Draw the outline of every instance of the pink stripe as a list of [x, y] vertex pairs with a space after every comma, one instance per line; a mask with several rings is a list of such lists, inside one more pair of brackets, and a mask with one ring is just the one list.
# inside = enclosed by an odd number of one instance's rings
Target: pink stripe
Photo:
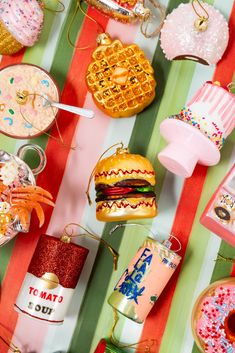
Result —
[[205, 85], [203, 85], [197, 92], [193, 97], [187, 104], [187, 106], [189, 106], [196, 102], [199, 98], [202, 93], [203, 90], [207, 90], [205, 89]]
[[[209, 115], [210, 114], [216, 113], [215, 112], [217, 109], [220, 103], [223, 96], [224, 96], [224, 92], [223, 91], [221, 92], [222, 91], [218, 92], [217, 90], [216, 95], [216, 97], [214, 94], [214, 101], [215, 101], [213, 105], [209, 111]], [[212, 100], [209, 101], [212, 102]]]
[[214, 100], [218, 93], [218, 91], [217, 87], [213, 86], [212, 87], [212, 96], [210, 98], [209, 102], [212, 102]]
[[232, 100], [227, 106], [227, 107], [223, 113], [222, 120], [224, 121], [224, 125], [226, 125], [227, 121], [229, 121], [229, 120], [228, 116], [230, 115], [232, 110], [233, 110], [235, 104], [235, 100]]
[[227, 120], [226, 124], [224, 126], [226, 135], [228, 136], [233, 130], [235, 127], [235, 116], [233, 119]]
[[[224, 103], [220, 109], [219, 108], [218, 114], [221, 115], [223, 114], [224, 109], [226, 109], [226, 108], [229, 103], [231, 99], [231, 97], [228, 97], [228, 99], [226, 99], [225, 103]], [[222, 119], [223, 121], [223, 118]]]
[[207, 84], [207, 91], [208, 91], [205, 95], [202, 100], [203, 102], [207, 101], [210, 96], [212, 92], [212, 85], [211, 84]]

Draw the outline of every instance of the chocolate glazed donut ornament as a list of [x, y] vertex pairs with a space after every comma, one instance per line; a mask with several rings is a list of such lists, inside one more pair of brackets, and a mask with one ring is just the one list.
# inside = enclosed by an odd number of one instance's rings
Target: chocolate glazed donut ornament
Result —
[[[108, 150], [103, 153], [91, 174], [87, 190], [87, 194], [89, 201], [89, 186], [94, 175], [96, 194], [96, 216], [98, 220], [106, 222], [121, 221], [133, 219], [152, 218], [157, 215], [156, 195], [154, 190], [155, 184], [155, 172], [152, 165], [148, 159], [138, 154], [131, 154], [127, 148], [126, 149], [122, 143], [111, 146]], [[121, 147], [117, 148], [115, 153], [109, 157], [102, 159], [105, 153], [116, 145], [121, 145]]]
[[[99, 241], [107, 247], [113, 256], [114, 269], [117, 269], [118, 254], [105, 240], [90, 232], [78, 224], [72, 223], [66, 226], [61, 237], [59, 238], [45, 234], [40, 237], [15, 304], [15, 310], [21, 314], [25, 314], [32, 318], [37, 319], [52, 324], [59, 325], [63, 323], [67, 311], [73, 294], [84, 266], [89, 250], [84, 247], [71, 242], [72, 238], [84, 235]], [[74, 234], [74, 227], [78, 227], [84, 230], [85, 234]]]

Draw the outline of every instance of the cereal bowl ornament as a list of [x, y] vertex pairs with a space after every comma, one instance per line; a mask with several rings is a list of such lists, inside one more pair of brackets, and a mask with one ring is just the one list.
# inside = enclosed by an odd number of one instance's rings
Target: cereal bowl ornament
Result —
[[150, 218], [155, 217], [157, 213], [156, 196], [154, 189], [155, 183], [155, 173], [153, 167], [147, 158], [140, 155], [129, 153], [128, 148], [118, 148], [114, 155], [100, 160], [95, 167], [94, 174], [96, 194], [96, 216], [98, 220], [106, 222], [121, 221], [133, 219]]
[[[42, 203], [53, 206], [52, 195], [47, 191], [37, 186], [35, 180], [34, 176], [40, 173], [44, 169], [46, 162], [46, 157], [43, 150], [39, 146], [33, 145], [22, 145], [16, 156], [8, 153], [2, 150], [0, 152], [0, 246], [5, 244], [20, 232], [26, 233], [29, 231], [30, 221], [30, 217], [32, 210], [35, 210], [38, 218], [40, 227], [44, 224], [45, 217], [44, 212], [40, 204]], [[22, 159], [25, 153], [31, 149], [36, 151], [40, 158], [40, 165], [32, 171]]]
[[125, 45], [119, 40], [112, 41], [110, 37], [106, 32], [98, 36], [97, 40], [99, 47], [92, 53], [92, 62], [88, 67], [86, 75], [86, 80], [89, 91], [91, 92], [95, 103], [104, 113], [114, 118], [128, 117], [136, 114], [140, 112], [152, 102], [155, 96], [155, 89], [156, 83], [154, 77], [154, 71], [150, 63], [146, 58], [144, 52], [135, 44]]
[[192, 330], [197, 345], [201, 352], [209, 353], [220, 352], [235, 352], [235, 278], [226, 278], [212, 284], [201, 293], [195, 304], [192, 315]]
[[58, 109], [54, 108], [49, 105], [44, 106], [44, 97], [48, 97], [48, 99], [58, 102], [60, 98], [60, 93], [56, 83], [49, 73], [39, 67], [29, 64], [17, 64], [3, 68], [0, 72], [0, 131], [10, 137], [24, 139], [33, 138], [42, 134], [49, 129], [55, 120]]
[[176, 60], [189, 59], [207, 65], [215, 65], [221, 58], [228, 44], [229, 34], [228, 25], [223, 15], [216, 9], [212, 6], [206, 3], [197, 1], [194, 0], [192, 3], [182, 4], [170, 13], [165, 20], [161, 32], [161, 46], [165, 55], [168, 60]]
[[11, 55], [19, 51], [24, 47], [30, 47], [34, 45], [39, 38], [43, 23], [44, 16], [43, 12], [42, 7], [39, 1], [35, 0], [19, 0], [21, 1], [13, 0], [1, 0], [0, 5], [0, 55]]

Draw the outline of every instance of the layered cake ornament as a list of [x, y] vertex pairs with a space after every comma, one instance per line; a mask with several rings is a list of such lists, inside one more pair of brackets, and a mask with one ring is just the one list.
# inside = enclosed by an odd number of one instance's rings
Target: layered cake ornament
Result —
[[131, 154], [127, 148], [118, 148], [115, 153], [109, 157], [100, 160], [97, 164], [94, 170], [94, 175], [96, 194], [96, 216], [98, 220], [106, 222], [121, 221], [132, 219], [150, 218], [155, 217], [157, 213], [156, 196], [154, 189], [155, 185], [155, 172], [149, 160], [141, 155]]
[[[4, 151], [0, 151], [0, 246], [5, 244], [20, 232], [26, 233], [29, 232], [31, 211], [35, 210], [38, 218], [40, 227], [44, 224], [45, 216], [41, 204], [54, 205], [52, 201], [52, 195], [47, 191], [36, 185], [34, 176], [41, 172], [44, 169], [46, 161], [46, 157], [43, 150], [39, 146], [33, 145], [22, 145], [16, 156], [8, 153]], [[26, 151], [31, 150], [29, 149], [36, 151], [40, 159], [40, 164], [36, 169], [31, 170], [26, 163], [24, 163], [22, 159]]]
[[176, 60], [189, 59], [207, 65], [215, 65], [222, 57], [228, 44], [229, 36], [228, 24], [223, 15], [216, 9], [212, 6], [204, 2], [195, 0], [191, 3], [181, 4], [168, 15], [165, 20], [161, 32], [161, 46], [165, 55], [168, 60]]
[[164, 245], [149, 237], [148, 237], [140, 248], [128, 267], [124, 272], [108, 300], [109, 304], [116, 310], [125, 316], [138, 323], [143, 323], [155, 303], [164, 289], [174, 272], [180, 262], [181, 258], [177, 253], [171, 250], [171, 242], [166, 242], [169, 246]]
[[200, 221], [203, 225], [226, 241], [231, 245], [235, 247], [235, 163], [230, 171], [226, 176], [213, 195], [211, 199], [205, 209], [200, 219]]
[[235, 278], [227, 278], [216, 282], [211, 285], [202, 292], [195, 304], [192, 315], [192, 329], [195, 340], [200, 350], [205, 353], [216, 353], [228, 352], [235, 353]]
[[169, 144], [159, 153], [158, 157], [160, 161], [167, 169], [176, 174], [185, 177], [190, 177], [197, 163], [208, 166], [216, 165], [220, 159], [220, 150], [223, 146], [226, 139], [233, 130], [235, 126], [235, 96], [225, 88], [221, 87], [218, 83], [206, 82], [196, 93], [195, 95], [178, 114], [171, 116], [163, 121], [160, 126], [160, 132]]
[[89, 250], [81, 246], [65, 241], [62, 236], [61, 239], [47, 235], [41, 235], [31, 261], [23, 283], [15, 304], [15, 308], [19, 313], [24, 314], [36, 319], [52, 324], [59, 325], [63, 323], [67, 311], [75, 288], [77, 284]]
[[0, 55], [11, 55], [19, 51], [24, 47], [30, 47], [34, 45], [39, 38], [43, 23], [44, 15], [40, 2], [36, 0], [22, 0], [18, 1], [14, 0], [1, 0], [0, 5]]
[[156, 83], [154, 77], [154, 71], [150, 63], [146, 58], [144, 52], [135, 44], [127, 45], [123, 45], [120, 40], [116, 40], [112, 41], [110, 37], [107, 33], [103, 33], [97, 38], [98, 48], [92, 53], [92, 62], [88, 67], [86, 75], [86, 80], [89, 91], [91, 92], [95, 103], [103, 112], [114, 118], [128, 117], [139, 113], [152, 102], [155, 96], [155, 89]]
[[45, 97], [53, 101], [58, 102], [60, 98], [58, 86], [51, 76], [44, 70], [39, 67], [29, 64], [17, 64], [3, 68], [0, 72], [0, 131], [10, 137], [24, 139], [33, 138], [42, 134], [50, 128], [54, 122], [58, 111], [58, 109], [44, 104]]

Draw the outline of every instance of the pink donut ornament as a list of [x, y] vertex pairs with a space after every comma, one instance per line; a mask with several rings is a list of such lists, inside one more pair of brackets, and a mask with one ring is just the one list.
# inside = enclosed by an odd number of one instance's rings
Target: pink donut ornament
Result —
[[201, 352], [208, 353], [235, 353], [235, 278], [231, 277], [220, 280], [210, 285], [201, 293], [194, 306], [192, 314], [192, 329], [194, 338], [197, 345]]
[[198, 3], [193, 2], [193, 7], [191, 3], [185, 4], [181, 4], [167, 16], [162, 27], [160, 40], [162, 49], [165, 55], [168, 60], [184, 60], [186, 59], [195, 61], [205, 65], [215, 65], [222, 57], [228, 44], [229, 36], [228, 23], [222, 14], [212, 6], [201, 1], [202, 8]]

